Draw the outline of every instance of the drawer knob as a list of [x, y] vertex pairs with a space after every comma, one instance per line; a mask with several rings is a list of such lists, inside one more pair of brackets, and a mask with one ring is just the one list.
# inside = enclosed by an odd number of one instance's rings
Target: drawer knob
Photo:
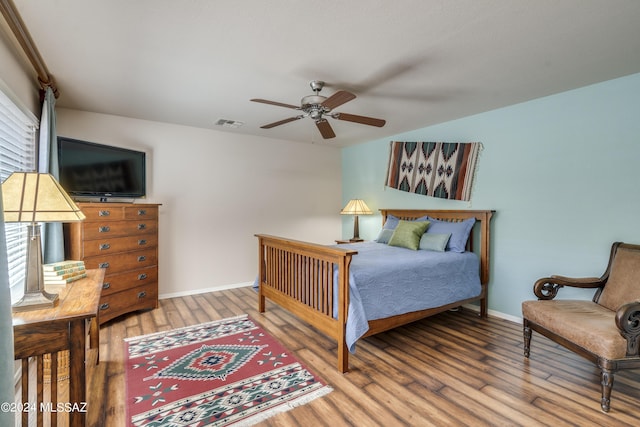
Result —
[[143, 256], [138, 256], [137, 260], [139, 261], [137, 262], [142, 262], [146, 260], [146, 256], [142, 255]]
[[143, 274], [139, 274], [137, 278], [139, 280], [144, 280], [148, 277], [146, 273], [141, 273]]
[[109, 262], [105, 262], [103, 263], [99, 263], [98, 266], [100, 268], [109, 268]]
[[110, 211], [108, 210], [100, 210], [99, 212], [99, 216], [110, 216]]
[[147, 214], [146, 210], [144, 209], [140, 209], [139, 208], [138, 213], [139, 216], [143, 216]]
[[100, 244], [99, 249], [102, 250], [106, 250], [110, 249], [110, 244], [106, 243], [102, 244]]
[[141, 291], [143, 292], [139, 292], [138, 295], [138, 299], [142, 299], [142, 298], [146, 297], [146, 291]]
[[104, 303], [100, 305], [99, 309], [102, 310], [107, 310], [109, 308], [109, 304], [108, 303]]
[[110, 282], [106, 282], [104, 283], [103, 284], [102, 289], [109, 289], [111, 285], [110, 286]]
[[110, 227], [108, 226], [100, 226], [99, 228], [99, 232], [101, 233], [105, 233], [110, 231]]
[[140, 225], [139, 223], [137, 227], [138, 229], [139, 230], [145, 230], [146, 228], [146, 224], [142, 223]]
[[147, 243], [148, 242], [144, 239], [140, 239], [139, 241], [138, 239], [138, 245], [143, 246], [141, 245], [146, 245]]

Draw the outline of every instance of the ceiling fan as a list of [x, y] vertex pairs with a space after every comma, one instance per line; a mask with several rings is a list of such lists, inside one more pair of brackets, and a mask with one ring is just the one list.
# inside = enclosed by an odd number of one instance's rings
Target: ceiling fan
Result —
[[342, 90], [338, 91], [329, 97], [326, 97], [319, 94], [326, 82], [315, 80], [310, 82], [310, 85], [315, 94], [306, 96], [301, 99], [301, 105], [299, 106], [261, 99], [251, 99], [251, 101], [284, 107], [302, 111], [302, 114], [261, 126], [262, 129], [268, 129], [307, 117], [309, 117], [314, 120], [319, 131], [324, 139], [334, 138], [336, 136], [329, 122], [326, 118], [330, 117], [334, 119], [353, 122], [372, 126], [381, 127], [385, 125], [385, 120], [363, 116], [345, 113], [333, 112], [334, 109], [356, 98], [355, 94]]

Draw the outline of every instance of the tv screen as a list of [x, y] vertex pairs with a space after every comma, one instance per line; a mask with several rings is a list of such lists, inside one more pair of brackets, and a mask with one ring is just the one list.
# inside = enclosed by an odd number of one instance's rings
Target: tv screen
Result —
[[73, 197], [99, 197], [140, 198], [146, 196], [146, 153], [139, 151], [72, 139], [64, 137], [58, 137], [59, 182], [66, 191]]

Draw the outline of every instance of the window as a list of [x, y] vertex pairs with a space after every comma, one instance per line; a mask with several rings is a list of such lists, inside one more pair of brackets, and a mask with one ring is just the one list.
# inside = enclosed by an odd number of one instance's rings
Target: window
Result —
[[[25, 113], [0, 89], [0, 182], [3, 182], [13, 171], [36, 171], [36, 143], [37, 119]], [[25, 275], [25, 265], [27, 234], [25, 225], [20, 223], [6, 223], [5, 227], [9, 281], [13, 296], [15, 288], [23, 286]]]

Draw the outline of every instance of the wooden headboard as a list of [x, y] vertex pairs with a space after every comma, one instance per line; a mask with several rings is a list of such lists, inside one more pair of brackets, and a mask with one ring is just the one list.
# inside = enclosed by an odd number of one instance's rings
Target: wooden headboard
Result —
[[474, 246], [474, 234], [473, 229], [468, 242], [467, 247], [471, 250], [477, 250], [480, 258], [480, 278], [483, 285], [487, 285], [489, 280], [490, 240], [490, 222], [492, 215], [496, 212], [493, 210], [435, 210], [413, 209], [380, 209], [382, 216], [383, 225], [388, 215], [392, 215], [398, 218], [408, 220], [419, 218], [426, 215], [436, 219], [454, 222], [459, 222], [471, 218], [476, 218], [474, 229], [479, 228], [479, 244]]

